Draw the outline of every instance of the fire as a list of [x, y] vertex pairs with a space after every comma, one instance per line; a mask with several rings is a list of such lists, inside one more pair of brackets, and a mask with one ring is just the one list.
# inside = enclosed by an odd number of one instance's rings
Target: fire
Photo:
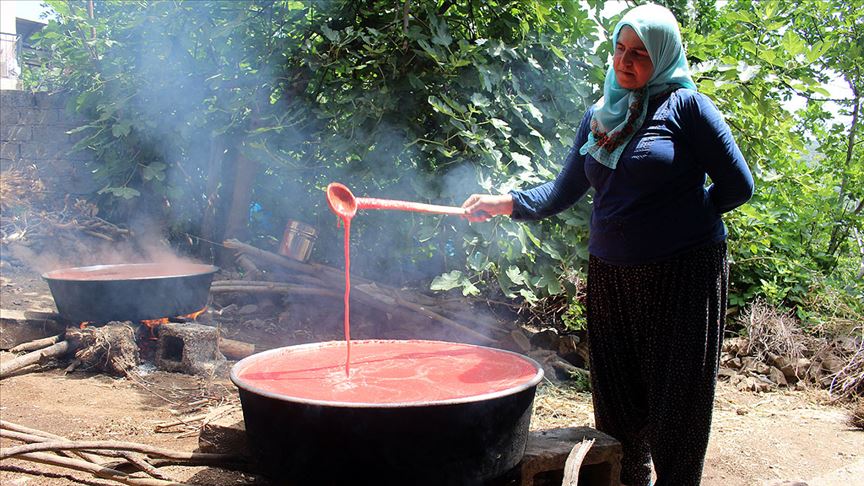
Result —
[[196, 320], [198, 316], [199, 316], [205, 312], [207, 308], [206, 304], [204, 307], [199, 310], [182, 317], [190, 318], [188, 319]]
[[80, 330], [84, 330], [92, 321], [84, 321], [80, 323], [79, 328]]
[[151, 319], [149, 320], [145, 319], [140, 322], [152, 330], [160, 325], [169, 323], [169, 318], [160, 318], [158, 319]]

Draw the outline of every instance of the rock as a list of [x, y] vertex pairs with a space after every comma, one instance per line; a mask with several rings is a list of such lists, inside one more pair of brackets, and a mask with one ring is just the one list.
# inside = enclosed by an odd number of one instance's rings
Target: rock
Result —
[[822, 369], [829, 374], [833, 375], [839, 372], [843, 369], [846, 364], [843, 360], [835, 355], [831, 354], [822, 359], [821, 365]]
[[752, 371], [759, 374], [763, 375], [767, 375], [769, 372], [769, 366], [753, 357], [748, 356], [741, 359], [742, 364], [741, 369], [743, 371]]
[[816, 383], [820, 383], [823, 375], [822, 366], [810, 366], [806, 371], [806, 375], [809, 381]]
[[221, 308], [217, 313], [221, 316], [225, 315], [229, 315], [233, 313], [236, 313], [238, 309], [237, 305], [233, 303]]
[[533, 346], [538, 348], [557, 351], [560, 339], [556, 331], [552, 329], [546, 329], [536, 333], [530, 338], [530, 342]]
[[755, 377], [751, 376], [747, 376], [736, 384], [736, 388], [741, 391], [751, 391], [759, 393], [769, 391], [771, 388], [771, 384], [765, 382]]
[[731, 369], [727, 368], [721, 368], [718, 372], [718, 380], [727, 380], [732, 381], [733, 377], [737, 376], [738, 374], [737, 372]]
[[523, 352], [527, 352], [531, 350], [531, 342], [522, 329], [516, 329], [511, 331], [510, 335], [513, 341]]
[[733, 355], [741, 356], [747, 353], [749, 349], [749, 341], [747, 338], [739, 337], [729, 338], [724, 340], [722, 348], [722, 352], [727, 352]]
[[238, 310], [238, 314], [243, 315], [248, 315], [256, 313], [259, 309], [258, 305], [254, 304], [247, 304], [243, 306]]
[[737, 357], [730, 359], [727, 365], [728, 367], [736, 369], [741, 369], [742, 365], [741, 359]]
[[559, 355], [565, 360], [575, 366], [582, 368], [587, 368], [589, 363], [587, 343], [580, 340], [578, 336], [574, 335], [565, 335], [560, 338], [558, 350]]
[[777, 368], [772, 366], [769, 370], [769, 379], [776, 384], [780, 386], [789, 386], [787, 381], [785, 375], [781, 370]]

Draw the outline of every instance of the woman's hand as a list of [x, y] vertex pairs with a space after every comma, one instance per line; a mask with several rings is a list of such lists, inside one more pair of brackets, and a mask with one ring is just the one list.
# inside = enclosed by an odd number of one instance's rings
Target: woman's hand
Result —
[[465, 218], [472, 222], [480, 222], [485, 221], [494, 216], [501, 215], [505, 215], [509, 216], [513, 210], [513, 200], [510, 194], [497, 195], [481, 194], [473, 194], [467, 198], [461, 206], [466, 212]]

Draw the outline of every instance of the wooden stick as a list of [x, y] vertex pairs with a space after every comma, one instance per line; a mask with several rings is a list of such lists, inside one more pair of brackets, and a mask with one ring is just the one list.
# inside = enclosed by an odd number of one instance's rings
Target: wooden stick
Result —
[[120, 455], [133, 465], [137, 467], [142, 471], [157, 479], [169, 481], [173, 481], [173, 479], [157, 470], [154, 466], [147, 461], [145, 456], [137, 453], [124, 451]]
[[569, 454], [565, 462], [562, 486], [577, 486], [579, 477], [579, 472], [582, 463], [589, 450], [595, 442], [595, 439], [581, 441], [579, 444], [575, 445]]
[[[14, 431], [12, 430], [0, 429], [0, 437], [21, 441], [27, 443], [40, 443], [58, 439], [45, 437], [37, 435]], [[95, 456], [82, 451], [63, 451], [62, 454], [70, 457], [75, 456], [87, 461], [99, 464], [100, 460]]]
[[217, 285], [213, 284], [210, 289], [211, 293], [217, 293], [240, 292], [253, 294], [264, 293], [294, 294], [297, 295], [310, 295], [326, 297], [340, 298], [342, 295], [335, 291], [317, 288], [306, 287], [289, 284], [282, 284], [262, 286], [254, 285], [235, 285], [231, 286], [225, 285]]
[[0, 460], [20, 455], [35, 452], [66, 450], [117, 450], [138, 452], [155, 456], [186, 461], [190, 463], [205, 465], [218, 465], [225, 462], [242, 462], [242, 458], [235, 455], [189, 452], [172, 450], [145, 444], [119, 441], [49, 441], [51, 442], [36, 443], [6, 448], [0, 448]]
[[57, 343], [63, 340], [64, 336], [65, 335], [61, 334], [60, 335], [39, 339], [23, 343], [13, 347], [9, 351], [13, 353], [24, 352], [28, 352], [42, 349]]
[[218, 349], [227, 359], [234, 360], [239, 360], [249, 356], [255, 353], [255, 345], [253, 344], [226, 338], [220, 336], [218, 339]]
[[84, 461], [67, 458], [51, 454], [36, 452], [16, 456], [17, 459], [57, 466], [90, 473], [98, 477], [112, 480], [125, 484], [136, 486], [189, 486], [183, 483], [152, 478], [142, 478], [132, 477], [120, 471]]
[[49, 347], [36, 351], [31, 352], [1, 364], [0, 365], [0, 379], [6, 378], [12, 373], [31, 365], [36, 364], [45, 359], [62, 355], [74, 350], [74, 346], [70, 345], [68, 341], [61, 341]]
[[[379, 285], [371, 281], [357, 277], [352, 277], [352, 281], [357, 283], [354, 287], [356, 294], [364, 295], [369, 298], [363, 302], [391, 312], [393, 303], [420, 313], [426, 317], [462, 331], [479, 341], [488, 344], [495, 343], [494, 339], [460, 324], [425, 307], [381, 292]], [[342, 272], [327, 266], [316, 264], [301, 263], [232, 239], [223, 241], [224, 246], [262, 259], [269, 262], [303, 274], [312, 275], [321, 279], [330, 286], [344, 284], [344, 276]]]

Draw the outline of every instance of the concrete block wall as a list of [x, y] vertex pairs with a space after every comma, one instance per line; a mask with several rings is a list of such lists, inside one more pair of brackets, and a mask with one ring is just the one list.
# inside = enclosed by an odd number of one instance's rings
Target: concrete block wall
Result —
[[72, 151], [74, 144], [80, 139], [80, 135], [68, 135], [68, 131], [85, 123], [79, 118], [65, 110], [66, 98], [62, 95], [43, 93], [33, 93], [15, 90], [0, 90], [0, 170], [33, 166], [49, 191], [61, 194], [87, 194], [99, 188], [93, 180], [87, 164], [95, 158], [91, 151]]

